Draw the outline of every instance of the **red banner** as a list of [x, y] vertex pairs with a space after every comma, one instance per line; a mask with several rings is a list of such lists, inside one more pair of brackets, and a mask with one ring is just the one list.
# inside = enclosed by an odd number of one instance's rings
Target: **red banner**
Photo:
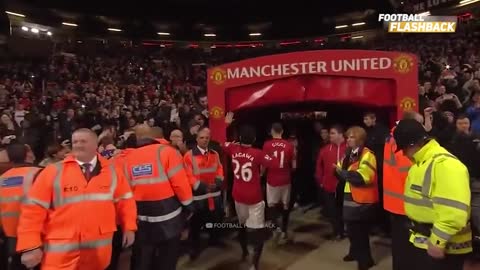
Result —
[[290, 53], [256, 58], [232, 63], [209, 69], [208, 74], [208, 95], [210, 110], [212, 135], [216, 140], [225, 141], [225, 132], [224, 115], [226, 111], [232, 111], [242, 108], [267, 106], [281, 104], [309, 102], [325, 102], [352, 103], [371, 106], [388, 107], [397, 107], [397, 115], [406, 110], [415, 110], [418, 102], [417, 77], [417, 61], [415, 55], [395, 52], [348, 50], [325, 50]]

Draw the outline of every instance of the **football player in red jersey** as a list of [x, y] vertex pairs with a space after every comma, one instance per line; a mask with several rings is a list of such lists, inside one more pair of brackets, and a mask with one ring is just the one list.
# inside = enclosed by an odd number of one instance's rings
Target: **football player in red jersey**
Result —
[[[296, 163], [294, 145], [288, 141], [283, 139], [282, 136], [284, 131], [281, 123], [273, 123], [271, 130], [272, 139], [265, 142], [263, 148], [264, 152], [274, 159], [271, 166], [267, 169], [267, 185], [266, 190], [269, 219], [273, 221], [277, 226], [274, 235], [274, 242], [286, 242], [287, 238], [288, 213], [290, 200], [291, 188], [291, 181], [292, 171], [296, 169]], [[277, 220], [281, 213], [282, 221], [280, 224]]]
[[[232, 193], [235, 204], [235, 208], [239, 221], [242, 226], [239, 237], [243, 253], [241, 258], [246, 259], [248, 255], [247, 243], [250, 242], [253, 246], [254, 253], [250, 270], [254, 270], [258, 269], [259, 262], [266, 236], [264, 211], [265, 213], [265, 204], [261, 184], [261, 173], [262, 167], [270, 167], [273, 160], [269, 155], [265, 154], [262, 150], [251, 147], [256, 140], [256, 136], [254, 128], [249, 126], [242, 126], [239, 132], [239, 143], [225, 143], [224, 146], [225, 153], [231, 157], [234, 178], [233, 189]], [[233, 114], [229, 113], [226, 118], [226, 123], [229, 124], [233, 121]]]

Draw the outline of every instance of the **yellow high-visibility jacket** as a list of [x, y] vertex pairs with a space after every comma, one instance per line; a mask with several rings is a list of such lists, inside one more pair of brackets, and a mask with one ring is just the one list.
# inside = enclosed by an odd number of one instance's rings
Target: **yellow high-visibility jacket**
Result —
[[471, 197], [468, 171], [464, 164], [437, 143], [433, 138], [414, 155], [415, 164], [410, 168], [405, 187], [405, 207], [406, 215], [413, 221], [432, 225], [430, 236], [411, 231], [410, 241], [415, 247], [426, 249], [429, 242], [434, 245], [445, 249], [446, 254], [465, 254], [472, 251], [472, 235], [469, 222]]

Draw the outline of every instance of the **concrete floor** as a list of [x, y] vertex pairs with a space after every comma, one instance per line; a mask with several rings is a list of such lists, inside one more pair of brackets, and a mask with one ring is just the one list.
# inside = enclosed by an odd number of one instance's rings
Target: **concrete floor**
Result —
[[[292, 213], [290, 229], [291, 233], [292, 241], [282, 246], [274, 247], [271, 241], [267, 242], [261, 259], [260, 270], [317, 270], [321, 269], [350, 270], [356, 270], [356, 263], [346, 263], [341, 260], [348, 250], [349, 243], [347, 239], [340, 242], [327, 241], [321, 236], [329, 233], [329, 225], [320, 217], [318, 209], [314, 209], [304, 213], [302, 209], [298, 209]], [[179, 261], [177, 269], [182, 270], [248, 270], [248, 264], [240, 262], [241, 251], [238, 243], [235, 239], [235, 234], [233, 233], [225, 239], [225, 246], [221, 248], [212, 247], [206, 248], [194, 262], [190, 262], [188, 256], [182, 256]], [[371, 238], [371, 247], [376, 265], [371, 270], [391, 270], [391, 257], [389, 240], [375, 236]], [[125, 253], [122, 257], [122, 265], [121, 270], [125, 270], [129, 269], [129, 254]], [[480, 265], [467, 266], [464, 270], [480, 270]]]

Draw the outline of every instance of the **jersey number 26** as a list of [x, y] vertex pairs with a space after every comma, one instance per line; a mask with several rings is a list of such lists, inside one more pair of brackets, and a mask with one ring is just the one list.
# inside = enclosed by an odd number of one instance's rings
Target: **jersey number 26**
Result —
[[240, 166], [240, 162], [238, 160], [234, 159], [232, 159], [232, 161], [234, 169], [234, 177], [243, 181], [247, 182], [251, 181], [253, 172], [252, 171], [252, 164], [251, 162], [247, 162]]

